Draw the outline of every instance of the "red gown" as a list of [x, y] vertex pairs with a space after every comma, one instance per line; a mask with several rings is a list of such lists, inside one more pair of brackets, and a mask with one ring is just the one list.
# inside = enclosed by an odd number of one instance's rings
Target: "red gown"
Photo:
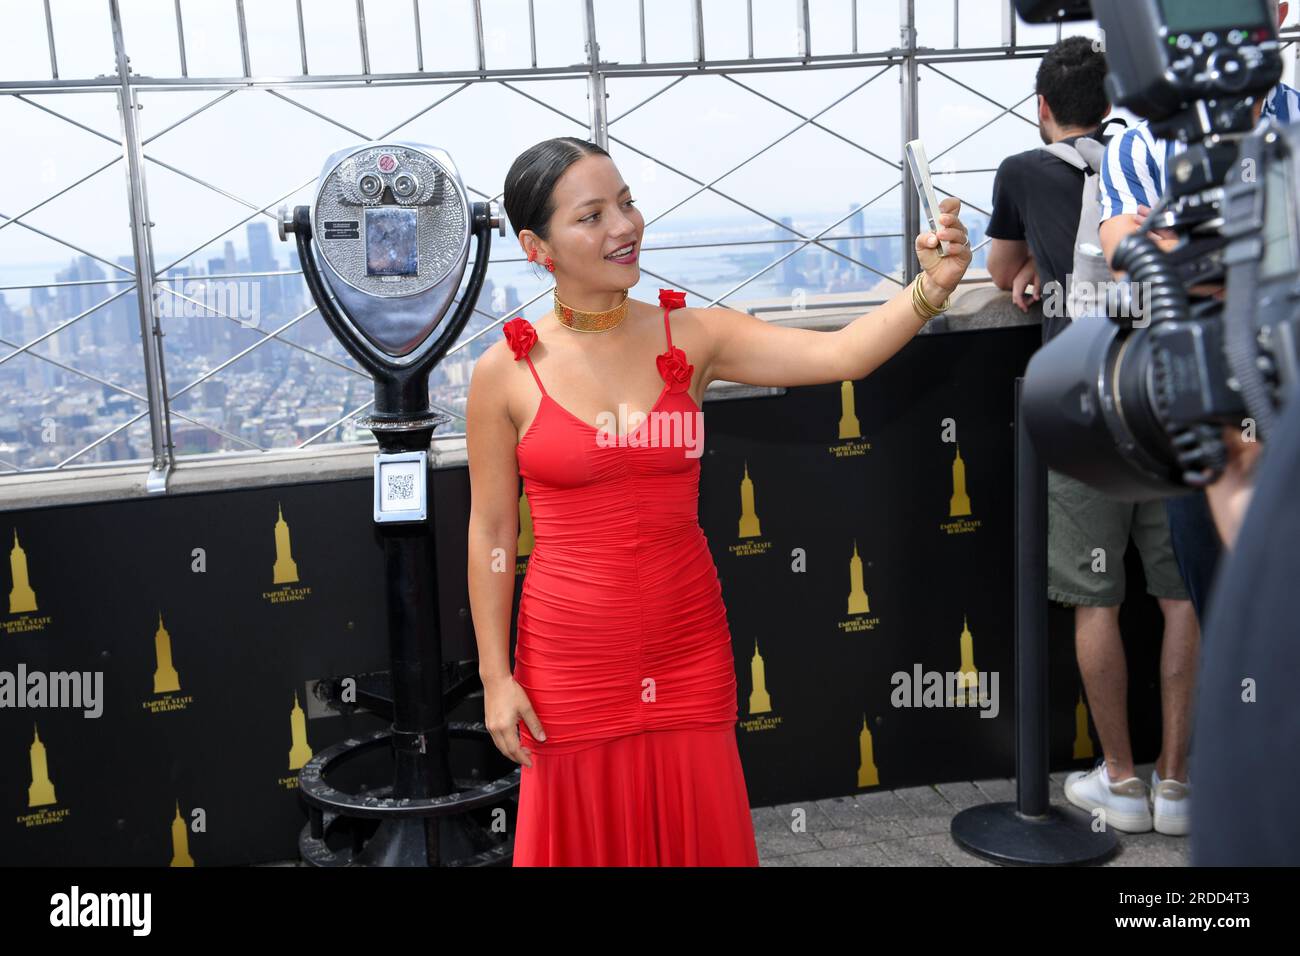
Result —
[[684, 294], [661, 289], [667, 350], [656, 358], [665, 385], [649, 416], [618, 445], [617, 429], [601, 431], [570, 413], [548, 395], [528, 354], [537, 337], [534, 327], [520, 316], [504, 329], [517, 359], [525, 358], [542, 394], [538, 413], [517, 447], [517, 460], [531, 512], [534, 542], [520, 601], [513, 677], [528, 695], [547, 738], [539, 742], [520, 720], [520, 743], [531, 751], [532, 768], [522, 765], [514, 865], [641, 866], [758, 866], [749, 802], [736, 742], [737, 698], [732, 643], [717, 572], [697, 515], [703, 414], [688, 392], [693, 368], [671, 343], [669, 309], [683, 305]]

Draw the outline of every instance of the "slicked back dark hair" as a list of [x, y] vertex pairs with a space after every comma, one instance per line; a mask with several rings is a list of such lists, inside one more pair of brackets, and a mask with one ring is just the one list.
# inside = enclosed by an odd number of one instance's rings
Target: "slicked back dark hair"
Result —
[[555, 211], [554, 190], [559, 179], [570, 166], [587, 155], [610, 156], [604, 149], [593, 143], [573, 137], [558, 137], [541, 142], [527, 149], [516, 158], [506, 175], [503, 199], [505, 210], [516, 236], [527, 228], [544, 240], [549, 239], [549, 223]]
[[1035, 92], [1043, 95], [1058, 125], [1091, 129], [1100, 124], [1109, 106], [1104, 85], [1107, 69], [1104, 55], [1094, 47], [1094, 41], [1087, 37], [1073, 36], [1064, 39], [1050, 48], [1044, 55], [1036, 75]]

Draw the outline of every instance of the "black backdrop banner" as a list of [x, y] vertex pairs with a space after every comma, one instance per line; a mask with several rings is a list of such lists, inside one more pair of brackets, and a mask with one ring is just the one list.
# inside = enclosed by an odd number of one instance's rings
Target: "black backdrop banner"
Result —
[[[719, 569], [737, 656], [740, 746], [752, 803], [774, 805], [885, 788], [1010, 776], [1014, 774], [1014, 381], [1041, 339], [1037, 326], [919, 337], [865, 380], [789, 390], [783, 397], [721, 402], [709, 410], [700, 517]], [[1051, 614], [1052, 769], [1087, 765], [1100, 756], [1074, 660], [1072, 611], [1060, 607]], [[1155, 601], [1144, 594], [1138, 560], [1130, 565], [1125, 631], [1136, 637], [1129, 651], [1134, 701], [1154, 687], [1154, 718], [1147, 699], [1135, 710], [1132, 729], [1136, 753], [1158, 747], [1159, 696], [1154, 681], [1160, 626]]]
[[[315, 751], [384, 726], [374, 714], [339, 715], [322, 706], [313, 692], [316, 680], [387, 669], [382, 550], [372, 522], [371, 479], [354, 479], [0, 512], [0, 697], [0, 865], [224, 865], [293, 859], [306, 814], [297, 795], [297, 770]], [[1005, 777], [1013, 773], [1013, 383], [1040, 339], [1037, 326], [919, 337], [866, 380], [792, 389], [780, 397], [709, 402], [699, 515], [719, 570], [736, 652], [740, 746], [752, 805], [760, 806], [938, 782]], [[435, 471], [432, 485], [444, 659], [469, 660], [476, 656], [465, 581], [469, 486], [464, 466]], [[1129, 660], [1135, 757], [1153, 758], [1159, 743], [1159, 610], [1143, 592], [1140, 562], [1131, 557], [1123, 625]], [[1075, 669], [1071, 612], [1057, 608], [1051, 613], [1051, 761], [1054, 769], [1087, 765], [1099, 752]], [[493, 747], [467, 747], [452, 752], [457, 777], [499, 777], [503, 760]], [[517, 589], [532, 549], [526, 501], [522, 496]], [[353, 782], [385, 783], [382, 763], [361, 762]], [[452, 718], [481, 719], [481, 703], [473, 698]]]

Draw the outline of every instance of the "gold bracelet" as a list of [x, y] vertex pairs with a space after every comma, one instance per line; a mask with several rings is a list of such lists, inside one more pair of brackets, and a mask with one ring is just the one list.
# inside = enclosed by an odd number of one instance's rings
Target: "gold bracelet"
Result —
[[922, 287], [924, 273], [920, 272], [913, 283], [912, 302], [914, 311], [926, 322], [950, 308], [951, 302], [951, 294], [937, 307], [931, 304], [924, 294]]
[[[922, 289], [922, 297], [926, 304], [933, 310], [938, 313], [948, 310], [951, 306], [951, 293], [946, 296], [943, 302], [937, 307], [930, 304], [929, 298], [924, 295], [924, 291]], [[925, 273], [923, 272], [918, 274], [918, 279], [924, 279]], [[918, 282], [918, 287], [923, 283]]]

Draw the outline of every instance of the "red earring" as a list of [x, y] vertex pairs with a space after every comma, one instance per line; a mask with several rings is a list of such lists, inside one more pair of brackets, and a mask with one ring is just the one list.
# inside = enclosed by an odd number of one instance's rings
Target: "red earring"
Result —
[[548, 271], [553, 273], [555, 270], [555, 266], [553, 261], [550, 256], [546, 256], [544, 264]]
[[531, 262], [535, 262], [537, 254], [535, 249], [530, 249], [527, 256], [527, 261]]

